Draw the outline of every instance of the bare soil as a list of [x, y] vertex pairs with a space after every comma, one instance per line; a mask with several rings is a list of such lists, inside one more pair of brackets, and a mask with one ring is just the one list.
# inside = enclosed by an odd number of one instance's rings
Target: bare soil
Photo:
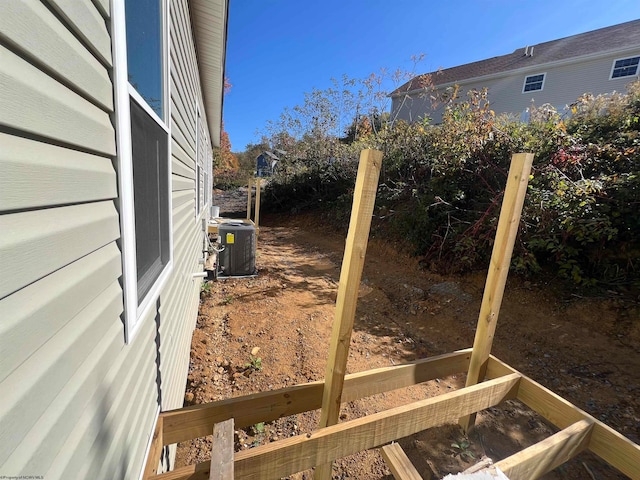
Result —
[[[257, 256], [258, 277], [249, 279], [230, 279], [209, 283], [209, 292], [203, 293], [197, 327], [193, 336], [185, 406], [324, 379], [345, 235], [326, 228], [315, 216], [271, 216], [260, 228]], [[567, 294], [554, 283], [535, 283], [512, 277], [508, 282], [493, 347], [496, 356], [621, 432], [635, 442], [640, 442], [640, 309], [637, 302], [619, 299], [615, 294], [600, 298], [582, 298]], [[486, 274], [446, 277], [425, 271], [401, 246], [374, 237], [369, 242], [348, 362], [349, 373], [387, 366], [471, 347]], [[445, 425], [398, 441], [425, 480], [468, 469], [485, 455], [497, 461], [556, 432], [553, 426], [515, 400], [480, 413], [475, 427], [466, 438], [458, 425]], [[342, 405], [341, 420], [349, 420], [463, 387], [465, 375], [457, 375]], [[320, 416], [315, 411], [236, 431], [237, 451], [315, 430]], [[337, 460], [333, 478], [391, 479], [391, 474], [376, 449]], [[627, 478], [587, 452], [543, 477], [547, 479], [618, 479]], [[210, 459], [211, 439], [207, 437], [178, 445], [176, 467]], [[236, 202], [230, 209], [242, 212], [246, 205], [245, 193], [232, 195]], [[310, 478], [310, 472], [301, 472], [291, 478]]]

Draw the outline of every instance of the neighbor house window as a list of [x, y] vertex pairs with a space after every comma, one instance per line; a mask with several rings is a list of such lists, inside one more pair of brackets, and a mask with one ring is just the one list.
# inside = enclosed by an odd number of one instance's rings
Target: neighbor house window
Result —
[[523, 88], [523, 93], [533, 91], [539, 91], [543, 89], [544, 80], [545, 78], [545, 74], [538, 74], [536, 75], [526, 76]]
[[635, 76], [638, 74], [638, 66], [640, 62], [640, 56], [639, 56], [615, 60], [612, 68], [611, 79], [624, 77]]
[[125, 331], [127, 342], [131, 341], [140, 321], [155, 304], [160, 291], [170, 272], [172, 263], [171, 228], [169, 127], [167, 106], [168, 62], [167, 48], [168, 26], [166, 15], [166, 4], [164, 0], [125, 0], [123, 9], [121, 2], [113, 2], [114, 12], [112, 19], [114, 50], [114, 82], [116, 93], [116, 121], [118, 137], [118, 169], [121, 193], [120, 212], [122, 228], [123, 272], [125, 300]]

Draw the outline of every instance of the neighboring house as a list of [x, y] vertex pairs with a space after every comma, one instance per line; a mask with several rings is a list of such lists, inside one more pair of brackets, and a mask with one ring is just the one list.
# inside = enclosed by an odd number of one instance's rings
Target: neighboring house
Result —
[[278, 156], [269, 151], [265, 151], [256, 158], [256, 177], [267, 177], [272, 175], [279, 160], [280, 160]]
[[469, 90], [487, 88], [491, 109], [498, 113], [511, 113], [519, 115], [527, 111], [533, 101], [536, 106], [550, 104], [560, 111], [575, 101], [584, 93], [601, 94], [615, 91], [624, 92], [627, 84], [638, 78], [640, 55], [640, 19], [561, 39], [524, 47], [505, 55], [425, 74], [431, 78], [435, 90], [424, 89], [425, 75], [416, 77], [391, 93], [392, 101], [391, 119], [400, 119], [411, 122], [429, 116], [435, 124], [440, 122], [443, 110], [443, 103], [432, 103], [431, 97], [446, 93], [459, 86], [458, 96], [464, 99]]
[[207, 219], [211, 188], [211, 146], [219, 144], [222, 102], [228, 0], [14, 0], [2, 2], [0, 9], [0, 478], [136, 479], [141, 476], [158, 412], [182, 406], [188, 370], [191, 339], [198, 311], [204, 238], [203, 221]]

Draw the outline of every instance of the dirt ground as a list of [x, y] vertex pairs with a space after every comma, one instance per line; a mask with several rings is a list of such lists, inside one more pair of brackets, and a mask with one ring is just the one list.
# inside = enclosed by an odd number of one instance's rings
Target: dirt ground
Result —
[[[324, 379], [345, 235], [326, 228], [318, 218], [298, 216], [267, 217], [260, 229], [257, 256], [258, 277], [247, 279], [212, 281], [202, 299], [197, 328], [194, 332], [185, 406]], [[556, 283], [535, 283], [512, 277], [508, 282], [493, 347], [493, 354], [613, 427], [635, 442], [640, 442], [640, 309], [637, 302], [619, 299], [615, 294], [589, 299], [566, 294]], [[406, 362], [471, 347], [486, 274], [446, 277], [425, 271], [404, 249], [381, 238], [369, 240], [348, 364], [349, 373]], [[556, 430], [517, 401], [484, 411], [467, 438], [457, 425], [446, 425], [398, 441], [425, 480], [465, 470], [486, 455], [496, 461], [552, 434]], [[465, 383], [462, 374], [344, 404], [340, 416], [342, 422], [459, 388]], [[236, 431], [236, 451], [315, 430], [320, 412], [311, 412]], [[337, 460], [333, 478], [391, 479], [391, 474], [376, 449]], [[552, 479], [616, 479], [627, 478], [590, 454], [582, 454], [543, 478]], [[210, 437], [179, 444], [176, 467], [209, 459], [211, 448]], [[311, 478], [308, 471], [291, 478]]]

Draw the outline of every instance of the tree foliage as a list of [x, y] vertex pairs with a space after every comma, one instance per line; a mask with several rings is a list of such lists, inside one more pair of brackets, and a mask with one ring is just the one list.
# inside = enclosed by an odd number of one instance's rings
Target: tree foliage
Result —
[[[528, 124], [507, 115], [494, 114], [485, 91], [472, 91], [465, 99], [448, 98], [441, 124], [431, 126], [427, 120], [410, 124], [393, 120], [370, 104], [367, 110], [357, 110], [365, 104], [358, 95], [336, 90], [314, 91], [306, 97], [305, 105], [284, 115], [264, 140], [272, 146], [285, 146], [289, 154], [280, 164], [267, 192], [268, 208], [295, 210], [325, 206], [333, 218], [347, 220], [359, 151], [364, 148], [379, 148], [385, 153], [377, 201], [381, 222], [388, 230], [410, 240], [416, 251], [434, 268], [449, 272], [471, 269], [486, 264], [490, 255], [511, 155], [523, 151], [533, 151], [535, 159], [512, 264], [514, 269], [528, 276], [548, 270], [583, 286], [599, 285], [609, 288], [637, 283], [640, 278], [640, 82], [634, 82], [626, 94], [584, 95], [561, 113], [549, 105], [531, 106]], [[350, 111], [349, 122], [344, 122], [343, 111]], [[357, 105], [355, 110], [342, 110], [344, 105]]]

